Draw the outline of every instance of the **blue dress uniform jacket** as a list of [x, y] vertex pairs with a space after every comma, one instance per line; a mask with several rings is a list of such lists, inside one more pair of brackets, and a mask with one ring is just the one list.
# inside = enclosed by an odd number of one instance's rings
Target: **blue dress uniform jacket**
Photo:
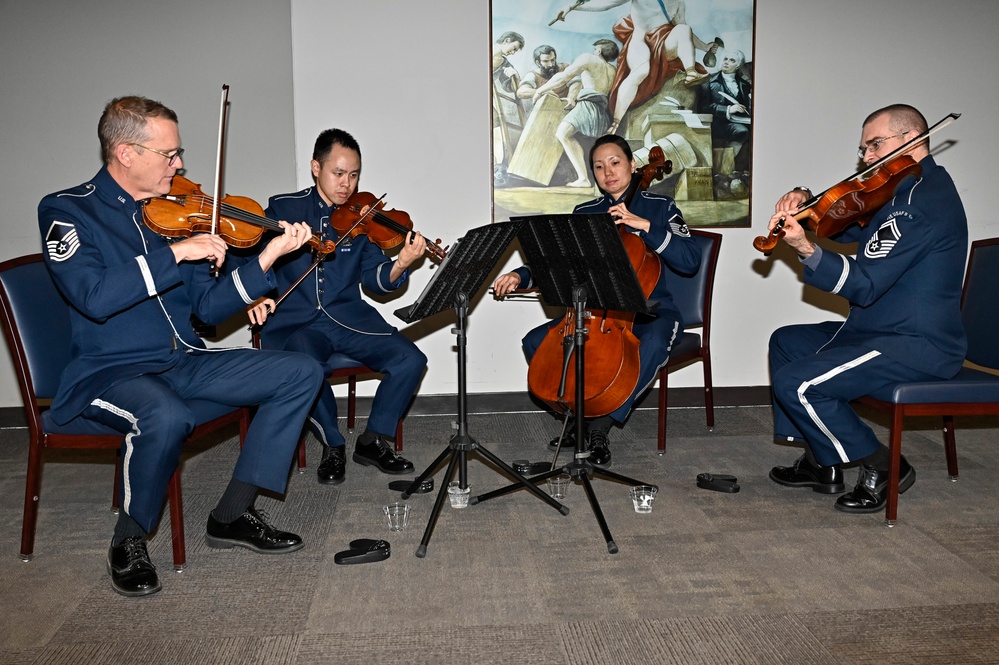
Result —
[[[333, 256], [328, 256], [300, 285], [290, 292], [280, 306], [280, 314], [268, 320], [260, 334], [267, 348], [282, 348], [290, 335], [327, 316], [346, 328], [369, 334], [387, 334], [396, 329], [386, 322], [374, 307], [361, 298], [361, 284], [374, 294], [388, 294], [402, 286], [408, 279], [408, 270], [395, 282], [389, 282], [393, 261], [362, 234], [341, 242]], [[295, 193], [272, 196], [265, 213], [268, 218], [293, 223], [304, 221], [322, 238], [336, 241], [338, 236], [329, 224], [330, 209], [314, 186]], [[274, 265], [277, 292], [285, 294], [297, 278], [308, 270], [314, 260], [311, 254], [304, 250], [282, 257]]]
[[[334, 368], [332, 361], [338, 352], [384, 375], [375, 393], [366, 426], [367, 430], [391, 438], [421, 380], [428, 359], [413, 343], [383, 319], [377, 310], [361, 297], [361, 285], [377, 296], [392, 293], [409, 279], [408, 269], [394, 282], [389, 281], [394, 262], [363, 234], [342, 241], [333, 255], [326, 257], [309, 276], [289, 293], [288, 288], [313, 264], [312, 254], [304, 250], [282, 257], [274, 265], [278, 293], [288, 294], [261, 330], [263, 348], [283, 349], [305, 354], [319, 362], [328, 375]], [[314, 186], [298, 192], [272, 196], [265, 214], [270, 218], [294, 223], [304, 221], [324, 240], [338, 240], [338, 235], [328, 222], [332, 210]], [[337, 428], [337, 406], [331, 390], [323, 389], [308, 418], [320, 442], [332, 447], [343, 445], [344, 439]]]
[[137, 204], [104, 167], [89, 183], [44, 197], [39, 206], [39, 225], [45, 244], [45, 259], [56, 284], [69, 303], [74, 359], [65, 369], [47, 418], [61, 431], [73, 433], [123, 433], [121, 490], [123, 510], [148, 532], [154, 527], [162, 508], [166, 485], [178, 464], [183, 442], [196, 424], [231, 407], [253, 405], [257, 408], [232, 475], [234, 479], [279, 493], [286, 488], [288, 467], [300, 430], [288, 423], [303, 423], [316, 398], [323, 375], [318, 364], [299, 354], [259, 351], [246, 348], [208, 350], [192, 329], [192, 313], [208, 324], [221, 322], [273, 288], [257, 262], [249, 262], [217, 281], [210, 274], [207, 261], [178, 263], [167, 241], [145, 227]]
[[[700, 252], [696, 244], [690, 241], [690, 233], [679, 209], [672, 198], [643, 191], [638, 193], [628, 210], [650, 221], [649, 231], [632, 230], [663, 262], [663, 272], [671, 268], [683, 274], [695, 274], [700, 267]], [[635, 400], [655, 381], [659, 369], [667, 362], [673, 342], [682, 331], [683, 322], [662, 273], [649, 298], [659, 304], [651, 321], [636, 320], [633, 332], [639, 340], [640, 370], [636, 390], [622, 406], [610, 415], [618, 422], [624, 422]], [[549, 328], [558, 323], [559, 319], [542, 325], [529, 332], [523, 340], [524, 353], [530, 361]], [[605, 213], [620, 201], [605, 195], [599, 199], [578, 205], [573, 212], [577, 214], [594, 214]], [[530, 267], [524, 266], [514, 271], [521, 277], [521, 288], [530, 288], [532, 284]]]
[[220, 323], [272, 287], [256, 262], [246, 265], [217, 283], [201, 263], [178, 264], [166, 240], [146, 227], [135, 202], [103, 168], [89, 183], [46, 196], [39, 204], [39, 223], [46, 250], [46, 262], [59, 288], [72, 306], [70, 312], [73, 334], [73, 361], [65, 370], [49, 415], [55, 423], [64, 424], [82, 412], [93, 398], [112, 385], [142, 374], [164, 371], [177, 363], [177, 349], [204, 349], [206, 344], [193, 332], [190, 315], [195, 314], [206, 324]]
[[966, 215], [956, 187], [946, 171], [929, 156], [921, 161], [922, 173], [920, 179], [910, 178], [901, 184], [890, 202], [876, 213], [867, 227], [851, 226], [837, 240], [843, 242], [859, 242], [856, 258], [834, 253], [823, 253], [814, 269], [805, 267], [805, 283], [846, 298], [851, 304], [849, 316], [831, 345], [865, 344], [909, 367], [943, 378], [949, 378], [957, 373], [965, 357], [966, 341], [960, 314], [960, 301], [964, 268], [968, 250], [968, 236]]
[[775, 331], [770, 340], [770, 368], [773, 385], [775, 438], [808, 443], [819, 463], [825, 466], [859, 460], [875, 452], [881, 445], [872, 430], [858, 416], [849, 402], [865, 394], [886, 398], [893, 384], [953, 377], [961, 367], [967, 348], [960, 312], [962, 281], [968, 245], [967, 219], [957, 190], [948, 173], [929, 156], [921, 160], [922, 176], [902, 181], [890, 202], [874, 214], [866, 227], [850, 226], [835, 240], [858, 243], [856, 258], [819, 249], [805, 261], [804, 282], [847, 299], [851, 307], [846, 321], [786, 326]]

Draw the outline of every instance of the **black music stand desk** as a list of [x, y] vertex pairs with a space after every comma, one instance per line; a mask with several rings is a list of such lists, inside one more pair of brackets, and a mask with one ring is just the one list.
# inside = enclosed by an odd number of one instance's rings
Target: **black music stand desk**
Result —
[[[576, 446], [573, 462], [533, 477], [529, 481], [537, 483], [563, 472], [581, 480], [592, 510], [607, 543], [609, 553], [615, 554], [618, 548], [611, 535], [590, 482], [590, 477], [598, 477], [635, 486], [651, 484], [593, 466], [590, 461], [583, 434], [584, 420], [583, 416], [585, 364], [585, 312], [586, 308], [614, 310], [650, 314], [652, 310], [644, 294], [613, 220], [609, 214], [589, 215], [544, 215], [511, 218], [512, 222], [519, 223], [518, 237], [531, 267], [532, 277], [547, 305], [574, 307], [576, 324], [572, 346], [572, 356], [566, 355], [567, 363], [574, 355], [576, 384], [575, 407]], [[510, 485], [473, 499], [480, 502], [517, 490], [520, 485]]]
[[459, 488], [467, 488], [467, 459], [470, 452], [478, 453], [518, 481], [518, 486], [522, 486], [564, 515], [568, 515], [568, 508], [545, 493], [495, 455], [480, 445], [468, 434], [467, 417], [466, 325], [469, 300], [480, 288], [484, 279], [492, 270], [516, 234], [520, 224], [515, 222], [503, 222], [472, 229], [456, 242], [422, 293], [414, 304], [395, 312], [396, 316], [409, 324], [453, 307], [457, 314], [457, 326], [451, 329], [457, 338], [458, 360], [458, 413], [457, 434], [452, 437], [447, 448], [419, 475], [402, 495], [402, 499], [408, 499], [448, 456], [450, 461], [421, 542], [416, 552], [417, 557], [423, 558], [447, 494], [448, 485], [457, 467], [459, 474]]

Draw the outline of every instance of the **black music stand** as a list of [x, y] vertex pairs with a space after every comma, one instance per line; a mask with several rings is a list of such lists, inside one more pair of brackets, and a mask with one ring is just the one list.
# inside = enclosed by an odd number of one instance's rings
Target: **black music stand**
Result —
[[[585, 364], [585, 311], [586, 307], [650, 314], [652, 310], [646, 299], [613, 220], [609, 214], [590, 215], [544, 215], [514, 218], [510, 221], [521, 223], [517, 236], [531, 266], [532, 277], [547, 304], [574, 308], [576, 325], [571, 344], [575, 359], [575, 411], [576, 445], [573, 462], [533, 477], [529, 481], [537, 483], [564, 472], [580, 480], [585, 490], [592, 510], [607, 543], [609, 553], [616, 553], [618, 548], [611, 535], [590, 482], [591, 475], [636, 486], [651, 484], [593, 466], [589, 461], [589, 451], [585, 449], [583, 415]], [[472, 499], [477, 503], [514, 491], [519, 486], [511, 485]]]
[[394, 313], [407, 324], [420, 320], [454, 306], [457, 314], [457, 326], [451, 329], [457, 338], [458, 360], [458, 433], [452, 437], [447, 448], [419, 475], [402, 495], [404, 500], [409, 498], [446, 458], [451, 458], [416, 556], [423, 558], [447, 494], [448, 485], [457, 467], [459, 474], [459, 488], [467, 488], [467, 459], [470, 452], [478, 453], [518, 480], [518, 485], [523, 486], [564, 515], [568, 514], [569, 508], [549, 496], [491, 452], [477, 443], [467, 432], [466, 326], [469, 298], [477, 292], [483, 280], [491, 271], [516, 234], [520, 224], [515, 222], [503, 222], [472, 229], [456, 242], [415, 303]]

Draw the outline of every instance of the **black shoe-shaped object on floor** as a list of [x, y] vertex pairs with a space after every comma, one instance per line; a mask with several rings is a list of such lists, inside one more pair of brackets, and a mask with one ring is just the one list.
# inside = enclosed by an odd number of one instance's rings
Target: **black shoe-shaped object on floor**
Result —
[[597, 467], [601, 467], [605, 468], [611, 466], [611, 453], [609, 449], [607, 434], [599, 430], [593, 430], [588, 435], [590, 457], [589, 458], [590, 463]]

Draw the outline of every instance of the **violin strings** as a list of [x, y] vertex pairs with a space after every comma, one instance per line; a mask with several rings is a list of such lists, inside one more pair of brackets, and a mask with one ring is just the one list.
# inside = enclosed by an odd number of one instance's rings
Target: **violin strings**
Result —
[[[252, 223], [271, 230], [281, 231], [281, 226], [269, 218], [257, 215], [253, 213], [234, 206], [230, 204], [222, 203], [221, 208], [222, 213], [248, 223]], [[193, 197], [198, 204], [212, 206], [214, 203], [214, 197], [203, 195]]]

